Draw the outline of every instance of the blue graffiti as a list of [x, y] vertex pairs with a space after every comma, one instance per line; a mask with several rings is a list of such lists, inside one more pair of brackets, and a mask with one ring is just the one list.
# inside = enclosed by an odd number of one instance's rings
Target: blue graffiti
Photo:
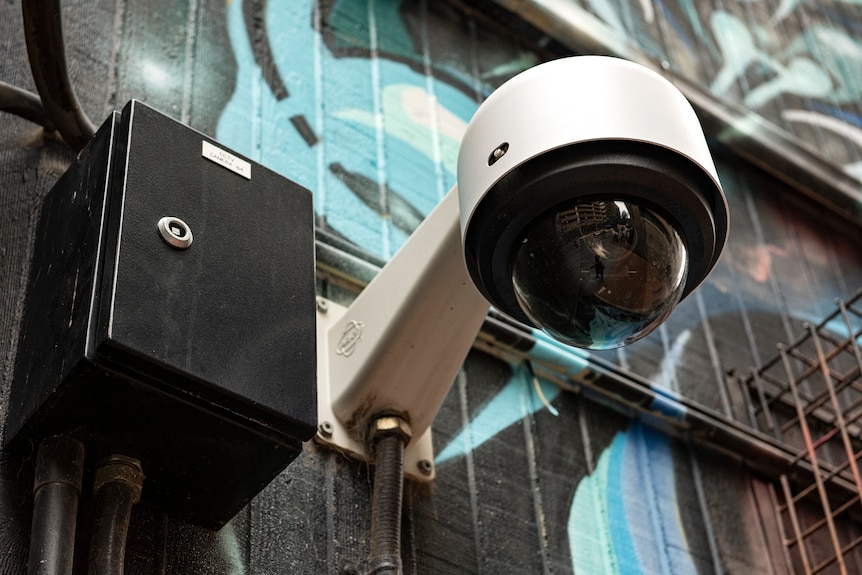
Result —
[[[390, 199], [396, 192], [421, 214], [427, 214], [454, 182], [454, 160], [463, 127], [477, 107], [475, 99], [444, 83], [434, 83], [432, 93], [428, 88], [428, 79], [404, 63], [378, 58], [334, 56], [308, 22], [314, 2], [307, 0], [286, 6], [270, 1], [266, 20], [275, 63], [291, 95], [279, 100], [274, 96], [255, 61], [242, 16], [242, 2], [236, 1], [228, 4], [227, 21], [229, 37], [237, 59], [238, 70], [234, 94], [221, 115], [216, 134], [221, 141], [314, 191], [316, 212], [332, 229], [371, 253], [388, 259], [412, 231], [398, 226]], [[303, 117], [318, 141], [312, 146], [291, 121]], [[360, 182], [368, 194], [359, 196], [349, 182]]]
[[830, 77], [830, 90], [819, 96], [824, 100], [836, 104], [858, 102], [862, 94], [862, 43], [844, 32], [827, 26], [817, 25], [810, 27], [792, 41], [782, 55], [800, 55], [811, 58], [821, 70], [821, 73]]
[[[471, 420], [469, 425], [460, 431], [437, 456], [435, 461], [439, 465], [476, 449], [518, 421], [542, 409], [544, 405], [538, 396], [534, 393], [533, 376], [524, 365], [513, 366], [513, 375], [506, 385]], [[560, 388], [540, 379], [541, 390], [547, 401], [552, 401], [560, 394]]]
[[568, 524], [570, 551], [575, 572], [614, 574], [688, 574], [696, 572], [678, 515], [672, 450], [668, 437], [636, 421], [627, 431], [618, 433], [609, 447], [601, 454], [595, 472], [580, 482], [572, 502]]
[[[737, 101], [780, 127], [786, 126], [784, 117], [786, 96], [808, 99], [831, 105], [859, 107], [862, 103], [862, 43], [857, 39], [862, 26], [861, 0], [832, 0], [828, 2], [815, 2], [811, 0], [781, 0], [772, 12], [740, 7], [757, 4], [754, 0], [740, 0], [707, 8], [693, 0], [653, 0], [666, 26], [658, 27], [666, 37], [661, 46], [655, 45], [655, 15], [641, 1], [640, 18], [634, 17], [633, 0], [591, 0], [585, 3], [587, 10], [604, 23], [616, 38], [607, 42], [621, 41], [649, 56], [662, 60], [663, 65], [705, 85], [717, 96]], [[845, 145], [847, 149], [846, 158], [862, 157], [862, 148], [854, 138], [846, 138], [836, 129], [829, 146]], [[785, 38], [782, 34], [783, 23], [793, 16], [804, 23], [802, 29]], [[844, 166], [846, 172], [859, 178], [862, 171], [862, 161], [851, 161]], [[717, 68], [717, 73], [701, 77], [711, 64]], [[687, 23], [691, 31], [681, 25], [681, 21]], [[793, 122], [799, 124], [803, 118], [797, 117]], [[684, 50], [672, 49], [683, 45]]]

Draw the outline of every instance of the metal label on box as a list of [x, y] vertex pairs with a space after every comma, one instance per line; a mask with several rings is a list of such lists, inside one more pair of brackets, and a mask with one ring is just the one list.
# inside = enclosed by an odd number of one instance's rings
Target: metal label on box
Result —
[[202, 143], [202, 156], [250, 180], [251, 178], [251, 163], [241, 159], [227, 151], [220, 148], [204, 140]]

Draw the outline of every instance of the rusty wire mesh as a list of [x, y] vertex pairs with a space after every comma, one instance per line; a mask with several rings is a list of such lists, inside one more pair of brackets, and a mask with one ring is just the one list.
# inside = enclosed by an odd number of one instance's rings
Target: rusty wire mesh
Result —
[[862, 447], [862, 357], [859, 342], [862, 326], [862, 290], [847, 302], [837, 300], [835, 310], [817, 325], [806, 324], [800, 337], [790, 345], [779, 344], [777, 356], [740, 378], [749, 425], [772, 436], [795, 453], [794, 464], [802, 464], [814, 473], [791, 473], [780, 476], [775, 498], [775, 506], [786, 565], [791, 572], [809, 574], [862, 573], [862, 478], [860, 474]]

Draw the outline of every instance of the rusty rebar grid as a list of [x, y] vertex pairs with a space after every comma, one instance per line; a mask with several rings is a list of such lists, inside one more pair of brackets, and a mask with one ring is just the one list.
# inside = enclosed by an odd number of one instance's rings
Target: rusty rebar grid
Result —
[[766, 363], [737, 378], [747, 415], [746, 424], [773, 437], [796, 455], [790, 463], [813, 470], [808, 474], [784, 474], [779, 477], [781, 491], [774, 494], [774, 505], [780, 537], [784, 544], [784, 558], [790, 571], [809, 575], [859, 572], [862, 568], [862, 441], [862, 358], [859, 341], [862, 336], [862, 289], [848, 301], [836, 300], [836, 309], [816, 325], [805, 323], [803, 333], [789, 345], [779, 344], [777, 355]]
[[[759, 368], [752, 368], [747, 377], [738, 378], [748, 410], [748, 419], [745, 423], [796, 449], [802, 449], [804, 445], [788, 437], [788, 432], [799, 431], [799, 415], [796, 410], [797, 402], [802, 404], [805, 417], [810, 417], [812, 425], [832, 428], [840, 414], [847, 432], [853, 439], [862, 442], [862, 427], [856, 421], [862, 417], [862, 357], [858, 342], [862, 332], [862, 322], [855, 328], [852, 317], [862, 321], [862, 312], [853, 305], [862, 300], [862, 289], [848, 303], [836, 299], [836, 309], [816, 326], [807, 326], [803, 333], [791, 344], [783, 346], [786, 352], [800, 368], [793, 375], [798, 394], [794, 399], [780, 353]], [[839, 336], [832, 330], [839, 322], [846, 331], [846, 335]], [[838, 363], [852, 359], [852, 367], [842, 369]]]

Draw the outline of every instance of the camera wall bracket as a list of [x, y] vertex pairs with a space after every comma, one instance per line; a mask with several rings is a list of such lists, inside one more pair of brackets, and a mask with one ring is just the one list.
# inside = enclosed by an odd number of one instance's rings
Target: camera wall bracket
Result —
[[[327, 331], [339, 322], [347, 312], [348, 308], [332, 301], [319, 297], [317, 315], [318, 359], [318, 416], [319, 426], [316, 441], [358, 459], [369, 462], [373, 461], [373, 455], [368, 448], [367, 443], [361, 440], [344, 425], [335, 414], [332, 405], [332, 396], [328, 357], [332, 353], [337, 353], [328, 346]], [[411, 479], [422, 482], [433, 481], [435, 474], [432, 430], [428, 428], [421, 436], [413, 438], [405, 448], [404, 461], [404, 474]]]
[[430, 481], [434, 476], [431, 424], [474, 342], [490, 306], [470, 279], [464, 262], [460, 233], [457, 189], [452, 189], [348, 308], [324, 300], [318, 300], [317, 328], [319, 441], [333, 446], [357, 458], [370, 461], [365, 439], [369, 423], [381, 415], [398, 415], [411, 425], [413, 437], [405, 449], [405, 475], [421, 481]]

